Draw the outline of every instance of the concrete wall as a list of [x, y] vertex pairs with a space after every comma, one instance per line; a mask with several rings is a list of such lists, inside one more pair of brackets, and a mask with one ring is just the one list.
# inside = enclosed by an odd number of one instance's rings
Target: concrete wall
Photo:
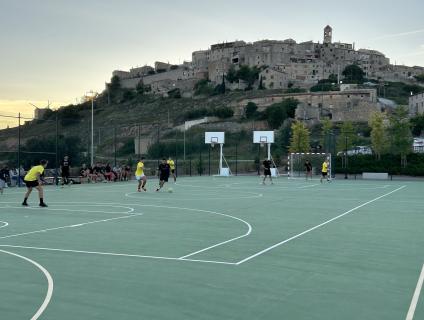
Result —
[[409, 112], [411, 116], [413, 116], [424, 113], [424, 93], [420, 94], [418, 94], [410, 97], [409, 100]]
[[322, 92], [310, 93], [282, 94], [250, 99], [243, 99], [239, 101], [233, 106], [240, 110], [245, 107], [250, 100], [258, 105], [258, 109], [262, 111], [272, 104], [280, 102], [285, 99], [290, 98], [296, 99], [301, 103], [302, 109], [297, 115], [300, 119], [304, 117], [304, 109], [307, 113], [307, 118], [313, 118], [318, 120], [322, 117], [332, 115], [332, 121], [343, 121], [347, 120], [356, 121], [368, 121], [370, 114], [376, 111], [380, 111], [380, 106], [377, 101], [376, 90], [372, 89], [361, 89], [357, 90], [348, 90], [341, 92]]

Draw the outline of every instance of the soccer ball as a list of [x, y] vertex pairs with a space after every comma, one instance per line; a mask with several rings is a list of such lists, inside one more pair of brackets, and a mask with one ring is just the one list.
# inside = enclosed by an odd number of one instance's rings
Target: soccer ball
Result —
[[172, 187], [171, 189], [170, 187], [168, 190], [168, 193], [172, 193], [173, 191]]

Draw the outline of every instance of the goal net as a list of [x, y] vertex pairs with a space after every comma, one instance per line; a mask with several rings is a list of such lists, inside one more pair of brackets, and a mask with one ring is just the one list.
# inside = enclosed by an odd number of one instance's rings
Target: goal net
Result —
[[332, 178], [331, 177], [331, 153], [291, 153], [288, 157], [288, 175], [289, 179], [295, 179], [300, 178], [305, 179], [306, 171], [305, 164], [308, 159], [312, 166], [312, 174], [313, 178], [317, 178], [321, 176], [321, 171], [323, 162], [327, 159], [329, 160], [328, 177]]

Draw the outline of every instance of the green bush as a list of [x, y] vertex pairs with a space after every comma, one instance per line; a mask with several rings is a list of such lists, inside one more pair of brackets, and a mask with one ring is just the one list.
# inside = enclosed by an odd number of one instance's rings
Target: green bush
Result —
[[219, 118], [224, 119], [233, 117], [234, 113], [233, 109], [228, 107], [218, 107], [220, 108], [216, 108], [213, 112], [213, 115]]
[[[400, 155], [385, 154], [381, 156], [381, 160], [376, 160], [374, 155], [366, 155], [348, 156], [348, 163], [347, 174], [361, 174], [364, 172], [387, 172], [391, 175], [401, 175], [420, 176], [424, 176], [424, 154], [414, 154], [416, 153], [407, 155], [408, 165], [404, 168], [401, 167]], [[344, 173], [345, 169], [342, 165], [343, 157], [337, 156], [335, 164], [335, 173]]]

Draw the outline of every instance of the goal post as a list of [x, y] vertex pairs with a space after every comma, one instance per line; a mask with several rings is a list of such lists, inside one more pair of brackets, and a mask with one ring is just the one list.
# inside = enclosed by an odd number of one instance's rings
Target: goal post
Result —
[[332, 164], [332, 160], [331, 153], [290, 153], [287, 158], [288, 176], [289, 179], [305, 179], [306, 175], [305, 163], [308, 159], [312, 165], [312, 174], [313, 178], [319, 178], [321, 175], [322, 165], [325, 160], [329, 160], [328, 176], [331, 180]]

